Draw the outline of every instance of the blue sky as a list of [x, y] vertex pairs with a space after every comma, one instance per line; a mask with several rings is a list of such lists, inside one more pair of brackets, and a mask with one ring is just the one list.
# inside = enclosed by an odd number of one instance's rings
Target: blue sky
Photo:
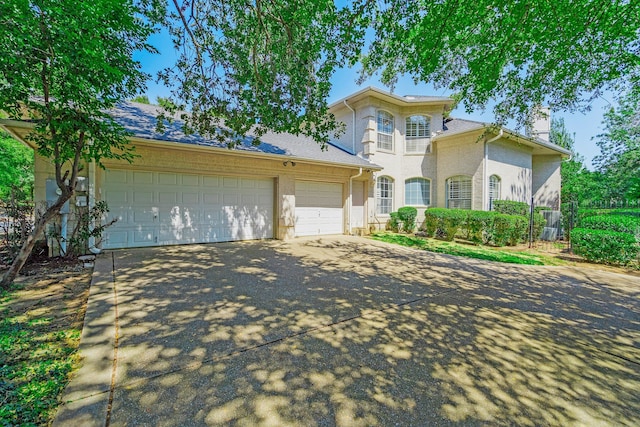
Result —
[[[560, 117], [564, 118], [566, 128], [570, 133], [575, 135], [575, 147], [577, 152], [584, 157], [586, 166], [591, 168], [591, 161], [599, 152], [595, 138], [602, 130], [603, 113], [609, 108], [613, 100], [600, 98], [592, 103], [591, 111], [587, 113], [571, 113], [560, 111], [552, 111], [552, 117]], [[153, 103], [157, 97], [168, 96], [168, 90], [160, 84], [155, 83], [155, 76], [158, 71], [172, 66], [176, 58], [173, 48], [168, 36], [164, 33], [154, 35], [150, 41], [160, 52], [160, 54], [137, 53], [134, 57], [141, 62], [143, 69], [154, 77], [148, 84], [147, 94]], [[360, 85], [356, 84], [358, 67], [351, 69], [345, 69], [337, 70], [332, 79], [333, 87], [328, 102], [334, 102], [358, 90], [368, 86], [375, 86], [385, 90], [389, 89], [378, 81], [375, 77], [367, 80]], [[394, 93], [401, 95], [424, 95], [447, 96], [451, 95], [450, 91], [444, 90], [435, 91], [431, 85], [424, 83], [416, 85], [410, 77], [401, 77], [394, 88]], [[493, 122], [490, 104], [485, 111], [477, 110], [470, 114], [466, 113], [461, 106], [451, 114], [455, 117], [485, 122]], [[514, 129], [513, 124], [508, 124]]]

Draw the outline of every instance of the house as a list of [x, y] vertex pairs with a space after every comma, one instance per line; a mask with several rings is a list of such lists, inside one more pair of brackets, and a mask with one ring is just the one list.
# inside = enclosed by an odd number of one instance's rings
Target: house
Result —
[[[324, 152], [314, 140], [286, 134], [267, 133], [260, 138], [261, 144], [254, 146], [250, 135], [238, 148], [231, 150], [224, 145], [193, 134], [184, 134], [181, 119], [167, 124], [163, 133], [156, 133], [157, 106], [126, 102], [109, 113], [132, 134], [130, 139], [138, 156], [131, 164], [122, 160], [103, 159], [104, 170], [93, 164], [86, 165], [71, 205], [74, 209], [85, 209], [99, 201], [106, 201], [110, 210], [106, 221], [115, 216], [118, 220], [105, 230], [100, 247], [106, 249], [275, 238], [288, 239], [301, 236], [350, 233], [355, 227], [365, 228], [369, 199], [364, 196], [364, 189], [371, 187], [372, 174], [381, 168], [367, 160], [331, 145]], [[52, 161], [36, 154], [34, 200], [38, 203], [57, 197]], [[33, 123], [0, 119], [0, 124], [15, 137], [29, 144], [26, 135], [33, 127]]]
[[[423, 212], [428, 207], [443, 207], [488, 210], [495, 199], [516, 200], [557, 207], [560, 199], [560, 163], [569, 152], [538, 137], [529, 137], [482, 123], [444, 117], [454, 100], [444, 97], [400, 96], [371, 87], [359, 91], [331, 105], [329, 110], [345, 125], [346, 131], [323, 152], [314, 140], [286, 134], [266, 133], [258, 146], [253, 146], [250, 134], [237, 149], [230, 150], [224, 145], [197, 135], [184, 133], [179, 119], [167, 124], [162, 134], [156, 131], [157, 106], [127, 102], [112, 111], [112, 116], [132, 133], [131, 140], [139, 157], [132, 162], [104, 158], [104, 170], [93, 164], [86, 165], [71, 205], [74, 209], [86, 209], [99, 201], [106, 201], [110, 210], [108, 218], [115, 217], [118, 221], [106, 229], [99, 247], [106, 249], [273, 238], [287, 240], [298, 236], [366, 233], [373, 228], [384, 228], [391, 212], [409, 204]], [[35, 203], [56, 197], [51, 160], [35, 154]], [[1, 119], [0, 125], [28, 145], [25, 135], [33, 128], [33, 123]]]
[[335, 144], [348, 151], [369, 160], [384, 168], [373, 173], [374, 190], [370, 194], [374, 200], [370, 202], [369, 223], [385, 224], [390, 213], [403, 206], [415, 206], [420, 214], [430, 207], [461, 208], [479, 210], [491, 210], [494, 199], [510, 200], [531, 203], [532, 198], [535, 205], [559, 209], [560, 199], [560, 164], [571, 152], [549, 142], [549, 114], [538, 116], [530, 137], [485, 123], [445, 117], [454, 102], [452, 98], [423, 96], [399, 96], [370, 86], [330, 105], [330, 110], [338, 120], [344, 122], [347, 130]]

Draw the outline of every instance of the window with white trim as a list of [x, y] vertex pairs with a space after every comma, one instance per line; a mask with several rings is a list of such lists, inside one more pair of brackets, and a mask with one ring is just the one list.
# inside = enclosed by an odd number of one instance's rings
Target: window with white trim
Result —
[[376, 214], [390, 214], [393, 210], [393, 190], [394, 182], [392, 178], [386, 176], [382, 176], [377, 179], [376, 186]]
[[446, 182], [446, 204], [447, 208], [467, 209], [471, 209], [472, 193], [472, 182], [470, 177], [461, 175], [449, 178]]
[[405, 205], [414, 206], [430, 206], [430, 193], [431, 181], [424, 178], [411, 178], [406, 180], [405, 181]]
[[394, 119], [393, 115], [386, 111], [380, 110], [377, 113], [377, 147], [379, 150], [390, 151], [394, 151], [393, 131], [394, 133]]
[[410, 154], [422, 154], [430, 152], [430, 119], [428, 116], [420, 115], [414, 115], [406, 118], [405, 127], [405, 153]]
[[490, 206], [493, 206], [493, 201], [500, 199], [501, 195], [501, 180], [499, 176], [495, 175], [491, 175], [489, 179], [489, 194]]

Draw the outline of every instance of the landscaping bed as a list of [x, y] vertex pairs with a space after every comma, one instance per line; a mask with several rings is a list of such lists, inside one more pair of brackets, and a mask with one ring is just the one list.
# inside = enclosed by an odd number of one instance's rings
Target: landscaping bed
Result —
[[[84, 268], [78, 260], [65, 260], [56, 258], [34, 257], [23, 269], [22, 274], [16, 280], [11, 290], [0, 295], [0, 425], [48, 425], [55, 414], [60, 394], [69, 381], [71, 374], [78, 366], [79, 358], [77, 353], [89, 291], [92, 270]], [[0, 269], [0, 275], [6, 270], [5, 266]]]

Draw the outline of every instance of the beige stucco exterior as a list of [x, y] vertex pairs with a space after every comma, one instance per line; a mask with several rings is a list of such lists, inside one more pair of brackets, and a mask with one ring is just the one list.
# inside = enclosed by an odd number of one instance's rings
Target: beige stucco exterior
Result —
[[[470, 122], [460, 131], [447, 129], [444, 120], [445, 112], [454, 100], [441, 97], [402, 97], [369, 87], [331, 105], [330, 110], [338, 120], [344, 123], [345, 131], [336, 142], [346, 149], [362, 156], [383, 167], [382, 171], [376, 172], [371, 184], [369, 206], [370, 224], [384, 224], [390, 216], [376, 213], [375, 207], [376, 179], [382, 176], [393, 179], [393, 211], [405, 205], [405, 180], [418, 177], [430, 180], [430, 205], [417, 207], [420, 216], [428, 207], [447, 207], [447, 180], [452, 177], [463, 176], [470, 178], [472, 185], [471, 208], [477, 210], [489, 210], [491, 203], [489, 180], [493, 174], [500, 179], [500, 199], [531, 203], [532, 196], [535, 204], [559, 209], [560, 195], [560, 165], [563, 157], [567, 157], [567, 151], [546, 142], [476, 122]], [[430, 117], [431, 150], [425, 154], [407, 154], [405, 148], [405, 118], [417, 114]], [[376, 116], [380, 109], [389, 113], [394, 117], [394, 149], [390, 151], [377, 149], [377, 127]]]
[[[489, 181], [492, 176], [498, 177], [500, 184], [499, 199], [529, 202], [558, 209], [560, 200], [560, 164], [568, 152], [552, 144], [478, 122], [445, 120], [445, 113], [454, 100], [444, 97], [403, 97], [373, 88], [366, 88], [330, 105], [330, 111], [344, 126], [344, 132], [332, 143], [355, 156], [356, 162], [352, 164], [323, 161], [319, 147], [317, 160], [314, 153], [307, 157], [297, 158], [266, 152], [253, 152], [138, 137], [131, 138], [137, 156], [131, 164], [124, 161], [104, 159], [103, 164], [109, 170], [159, 171], [214, 176], [261, 178], [273, 180], [273, 237], [280, 239], [290, 239], [296, 236], [296, 180], [339, 184], [342, 189], [342, 229], [344, 233], [363, 234], [374, 228], [384, 228], [390, 215], [378, 213], [376, 207], [376, 181], [382, 177], [390, 178], [393, 183], [392, 212], [405, 205], [405, 181], [414, 178], [426, 179], [429, 185], [429, 203], [417, 207], [420, 217], [429, 207], [448, 207], [447, 184], [451, 177], [467, 177], [471, 183], [471, 209], [486, 210], [491, 208]], [[429, 149], [423, 153], [407, 153], [405, 120], [412, 115], [428, 116], [430, 122]], [[84, 167], [81, 173], [90, 185], [76, 196], [92, 202], [103, 199], [102, 191], [105, 172], [92, 164]], [[55, 177], [51, 161], [36, 155], [35, 170], [35, 202], [45, 201], [45, 181]], [[384, 150], [377, 147], [377, 113], [384, 110], [393, 117], [393, 150]], [[1, 124], [22, 141], [33, 126], [28, 123], [4, 120]]]
[[[144, 171], [157, 171], [234, 177], [269, 178], [274, 182], [274, 212], [273, 225], [275, 238], [284, 240], [295, 238], [296, 180], [311, 181], [340, 184], [342, 188], [343, 221], [342, 228], [345, 233], [349, 231], [361, 233], [370, 229], [366, 217], [358, 221], [358, 230], [351, 230], [350, 216], [351, 192], [354, 186], [362, 194], [362, 188], [372, 189], [373, 170], [352, 166], [301, 159], [284, 159], [280, 156], [261, 153], [249, 153], [228, 149], [196, 146], [185, 144], [131, 138], [131, 143], [135, 148], [136, 157], [132, 163], [120, 160], [103, 159], [102, 163], [107, 170], [125, 169]], [[85, 165], [80, 173], [89, 184], [85, 191], [76, 192], [70, 203], [74, 210], [77, 198], [92, 196], [96, 202], [103, 199], [102, 188], [105, 171], [94, 165]], [[47, 179], [55, 179], [55, 170], [52, 161], [37, 154], [36, 149], [34, 199], [37, 205], [44, 203], [46, 199], [45, 184]], [[29, 129], [29, 125], [16, 123], [11, 129], [13, 135], [23, 140]], [[369, 197], [363, 198], [360, 193], [357, 203], [366, 213], [369, 209]]]

